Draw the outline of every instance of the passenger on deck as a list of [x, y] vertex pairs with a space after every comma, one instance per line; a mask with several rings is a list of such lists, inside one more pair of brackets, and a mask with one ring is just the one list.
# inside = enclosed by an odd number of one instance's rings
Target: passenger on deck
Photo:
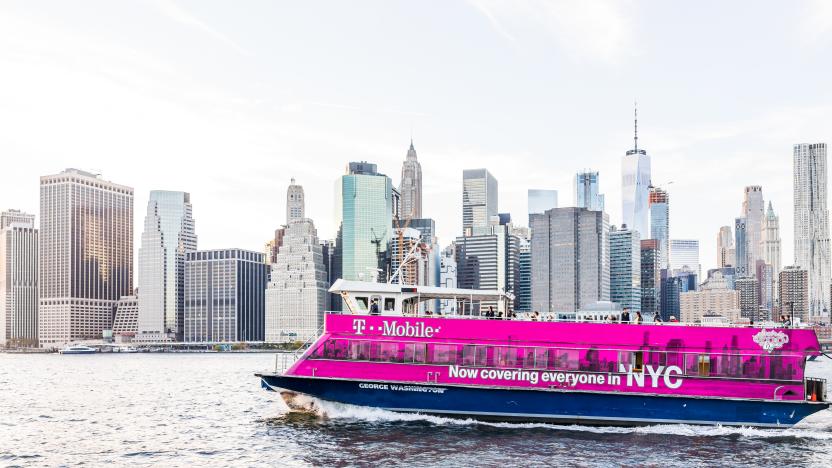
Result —
[[491, 319], [495, 318], [495, 314], [493, 308], [493, 306], [489, 306], [489, 308], [485, 315], [486, 317]]
[[372, 315], [379, 315], [378, 299], [373, 299], [370, 307], [369, 314]]
[[670, 320], [668, 320], [672, 323], [678, 323], [678, 321], [676, 317], [674, 316], [670, 316]]
[[630, 317], [629, 308], [625, 307], [621, 315], [621, 322], [624, 323], [629, 323], [630, 321]]
[[641, 315], [640, 311], [636, 311], [636, 313], [633, 323], [637, 324], [641, 324], [643, 323], [643, 319]]
[[657, 313], [655, 313], [654, 316], [654, 323], [662, 323], [662, 321], [660, 315]]
[[539, 312], [535, 310], [531, 316], [531, 320], [534, 321], [539, 321]]

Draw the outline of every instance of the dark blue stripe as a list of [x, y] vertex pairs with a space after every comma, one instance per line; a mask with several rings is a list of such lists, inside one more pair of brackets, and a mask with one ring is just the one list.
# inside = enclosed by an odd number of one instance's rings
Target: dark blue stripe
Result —
[[[361, 383], [374, 385], [379, 383], [264, 375], [262, 380], [271, 386], [295, 391], [330, 401], [401, 411], [419, 410], [426, 413], [468, 415], [489, 419], [569, 422], [626, 425], [668, 422], [685, 422], [695, 424], [714, 424], [760, 426], [782, 425], [791, 426], [811, 414], [827, 408], [828, 404], [802, 402], [792, 403], [775, 401], [735, 400], [712, 398], [670, 397], [607, 393], [556, 392], [428, 385], [388, 384], [386, 389], [362, 388]], [[409, 387], [416, 391], [394, 390], [393, 385]], [[430, 392], [436, 389], [445, 389], [440, 393]]]

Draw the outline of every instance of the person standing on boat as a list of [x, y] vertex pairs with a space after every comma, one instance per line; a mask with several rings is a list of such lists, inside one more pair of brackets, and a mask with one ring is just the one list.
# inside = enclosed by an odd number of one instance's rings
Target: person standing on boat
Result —
[[629, 323], [630, 321], [630, 317], [629, 308], [625, 307], [621, 315], [621, 322], [624, 323]]
[[636, 314], [633, 323], [637, 324], [641, 324], [643, 323], [643, 319], [641, 315], [640, 311], [636, 311]]
[[370, 315], [379, 315], [378, 299], [373, 299], [369, 311]]

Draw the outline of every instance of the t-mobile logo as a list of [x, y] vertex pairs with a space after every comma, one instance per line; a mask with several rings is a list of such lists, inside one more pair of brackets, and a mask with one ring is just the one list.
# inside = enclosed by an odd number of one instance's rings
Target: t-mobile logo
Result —
[[352, 327], [355, 332], [355, 334], [360, 335], [362, 335], [364, 330], [366, 329], [366, 321], [363, 319], [355, 319], [354, 318]]

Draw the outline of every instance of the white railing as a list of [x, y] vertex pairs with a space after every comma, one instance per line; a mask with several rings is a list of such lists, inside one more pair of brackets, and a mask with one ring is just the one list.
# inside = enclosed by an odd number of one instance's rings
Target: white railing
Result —
[[314, 336], [311, 336], [295, 350], [290, 352], [276, 353], [275, 358], [275, 374], [283, 374], [293, 365], [298, 361], [306, 350], [320, 337], [323, 332], [324, 326], [322, 325], [316, 332]]

